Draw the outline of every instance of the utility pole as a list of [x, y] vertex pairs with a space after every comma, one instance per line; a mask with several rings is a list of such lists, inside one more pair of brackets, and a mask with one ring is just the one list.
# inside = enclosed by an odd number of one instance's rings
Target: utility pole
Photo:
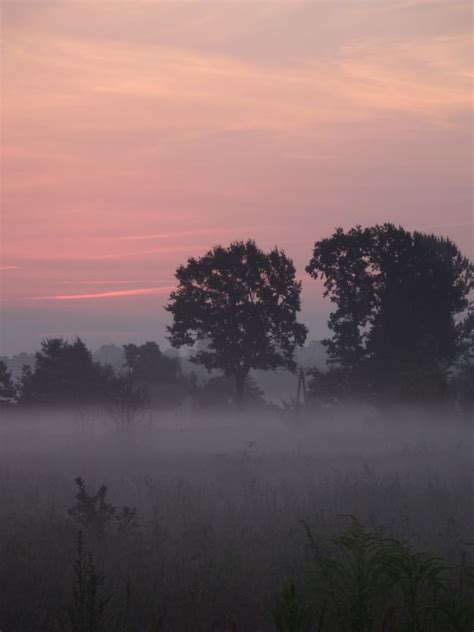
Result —
[[298, 385], [297, 390], [296, 405], [297, 409], [306, 405], [307, 397], [306, 384], [305, 373], [303, 367], [300, 367], [298, 377]]

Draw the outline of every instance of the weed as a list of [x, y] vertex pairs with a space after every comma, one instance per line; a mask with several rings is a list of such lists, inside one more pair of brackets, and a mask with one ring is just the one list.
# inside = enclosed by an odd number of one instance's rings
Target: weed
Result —
[[312, 619], [310, 611], [304, 599], [298, 590], [293, 580], [290, 580], [276, 596], [275, 604], [272, 612], [274, 624], [278, 632], [308, 632], [311, 627], [311, 623]]
[[110, 596], [105, 597], [102, 595], [103, 591], [104, 575], [96, 569], [92, 554], [84, 551], [82, 531], [78, 531], [76, 557], [73, 567], [74, 577], [72, 596], [72, 601], [66, 609], [66, 617], [67, 623], [61, 622], [58, 627], [63, 632], [106, 632], [106, 610], [110, 600]]
[[105, 485], [100, 486], [97, 492], [91, 495], [87, 491], [86, 485], [84, 481], [81, 477], [77, 477], [75, 481], [78, 488], [78, 492], [75, 497], [76, 501], [74, 505], [68, 509], [68, 513], [79, 525], [87, 530], [87, 532], [99, 537], [104, 536], [111, 522], [115, 521], [118, 533], [123, 535], [129, 532], [135, 524], [136, 511], [136, 507], [123, 506], [120, 510], [115, 506], [106, 502], [107, 488]]

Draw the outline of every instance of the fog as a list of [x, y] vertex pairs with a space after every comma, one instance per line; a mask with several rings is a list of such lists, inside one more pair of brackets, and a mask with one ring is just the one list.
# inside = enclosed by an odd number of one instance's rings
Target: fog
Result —
[[[38, 409], [21, 409], [2, 415], [0, 430], [0, 485], [1, 583], [9, 588], [0, 597], [0, 615], [7, 630], [49, 629], [52, 613], [70, 600], [75, 540], [79, 527], [85, 533], [86, 545], [105, 577], [103, 590], [113, 598], [107, 609], [111, 616], [122, 608], [125, 586], [132, 585], [133, 598], [122, 630], [272, 630], [272, 598], [289, 577], [303, 578], [303, 592], [312, 585], [305, 577], [312, 562], [303, 524], [309, 525], [319, 542], [332, 537], [355, 518], [367, 528], [407, 542], [418, 551], [428, 551], [453, 563], [468, 559], [474, 524], [472, 497], [472, 424], [454, 417], [406, 409], [383, 414], [370, 408], [344, 409], [325, 414], [248, 410], [238, 413], [185, 410], [169, 413], [151, 410], [129, 428], [119, 427], [107, 410], [90, 408]], [[96, 538], [86, 524], [76, 524], [71, 511], [78, 490], [74, 478], [81, 476], [91, 496], [102, 484], [107, 486], [107, 502], [137, 508], [131, 531], [118, 536], [111, 528], [102, 539]], [[26, 596], [29, 604], [20, 609], [17, 604]], [[324, 630], [341, 629], [328, 623]], [[112, 629], [106, 623], [93, 629]], [[157, 628], [145, 627], [158, 620]]]

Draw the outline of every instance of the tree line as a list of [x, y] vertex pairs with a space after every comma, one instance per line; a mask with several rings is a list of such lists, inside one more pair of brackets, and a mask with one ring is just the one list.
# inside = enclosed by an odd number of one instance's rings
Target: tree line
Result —
[[[306, 271], [311, 278], [323, 280], [324, 294], [334, 306], [328, 322], [330, 336], [322, 341], [327, 353], [327, 368], [307, 368], [309, 398], [315, 404], [362, 401], [385, 405], [403, 402], [437, 404], [454, 401], [465, 410], [472, 409], [474, 400], [474, 314], [472, 296], [474, 285], [474, 265], [449, 239], [404, 229], [390, 223], [366, 228], [358, 226], [347, 231], [339, 228], [329, 237], [316, 242]], [[80, 338], [71, 343], [60, 339], [45, 340], [35, 358], [35, 368], [25, 366], [15, 385], [4, 363], [0, 363], [0, 387], [4, 393], [16, 391], [19, 401], [28, 403], [102, 399], [105, 395], [116, 400], [174, 404], [191, 394], [199, 400], [205, 390], [223, 395], [221, 401], [232, 401], [241, 406], [248, 398], [261, 402], [262, 394], [251, 377], [253, 371], [296, 370], [295, 351], [304, 345], [309, 330], [299, 319], [302, 286], [292, 260], [278, 247], [264, 253], [252, 239], [214, 247], [201, 258], [191, 258], [175, 272], [177, 284], [165, 308], [173, 319], [166, 332], [173, 348], [191, 347], [190, 361], [207, 369], [213, 377], [203, 386], [182, 372], [179, 358], [163, 354], [156, 343], [124, 346], [124, 363], [119, 371], [95, 361]]]

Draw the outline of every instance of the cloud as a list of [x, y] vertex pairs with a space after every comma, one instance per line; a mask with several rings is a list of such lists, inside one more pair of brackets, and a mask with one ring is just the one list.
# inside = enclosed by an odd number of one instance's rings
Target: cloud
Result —
[[[34, 32], [7, 39], [4, 52], [5, 116], [29, 128], [38, 118], [51, 139], [63, 134], [79, 148], [91, 135], [116, 134], [122, 139], [125, 130], [129, 144], [150, 150], [221, 131], [248, 129], [268, 130], [282, 138], [318, 124], [371, 119], [379, 110], [430, 114], [471, 108], [470, 63], [470, 34], [441, 35], [401, 41], [359, 36], [356, 30], [332, 57], [314, 55], [282, 60], [278, 66], [268, 65], [257, 59], [240, 58], [221, 53], [173, 47], [157, 43], [127, 45], [121, 41], [68, 39], [56, 33], [45, 41], [42, 35]], [[121, 160], [127, 155], [113, 143], [106, 143]]]
[[0, 271], [8, 271], [17, 270], [21, 269], [21, 267], [16, 265], [9, 265], [5, 266], [0, 266]]
[[[119, 236], [116, 239], [120, 241], [135, 241], [156, 240], [177, 239], [187, 237], [192, 237], [202, 235], [214, 235], [222, 233], [226, 235], [229, 233], [229, 227], [215, 227], [213, 228], [206, 228], [172, 232], [152, 233], [148, 234]], [[249, 231], [266, 229], [275, 227], [274, 223], [272, 224], [267, 224], [249, 225], [245, 228]], [[186, 249], [188, 249], [193, 246], [187, 246]], [[173, 248], [173, 253], [177, 248]], [[148, 251], [141, 251], [146, 253]]]
[[223, 230], [215, 227], [214, 229], [198, 229], [183, 231], [172, 232], [154, 233], [138, 235], [128, 235], [115, 238], [120, 241], [133, 241], [169, 239], [172, 239], [190, 236], [214, 234]]
[[[122, 253], [117, 253], [97, 254], [84, 256], [84, 260], [93, 261], [112, 260], [140, 258], [144, 256], [166, 254], [182, 252], [188, 252], [192, 246], [172, 246], [174, 247], [138, 251]], [[80, 260], [80, 257], [74, 257], [75, 259]]]
[[[97, 286], [122, 285], [124, 283], [123, 279], [114, 279], [100, 280], [95, 279], [91, 280], [80, 280], [74, 281], [74, 285]], [[157, 281], [156, 279], [149, 281], [139, 280], [135, 280], [127, 279], [127, 284], [141, 284], [150, 282], [152, 283]], [[65, 280], [61, 281], [66, 284], [70, 284], [70, 281]], [[160, 279], [158, 282], [162, 282]], [[169, 281], [169, 279], [166, 280]]]
[[31, 300], [65, 301], [85, 300], [94, 299], [101, 299], [138, 296], [164, 294], [173, 290], [175, 286], [169, 286], [165, 287], [159, 287], [119, 290], [95, 293], [58, 295], [41, 297], [36, 298]]
[[[173, 280], [173, 270], [189, 256], [206, 252], [215, 240], [225, 242], [253, 236], [262, 247], [282, 246], [303, 270], [315, 239], [330, 233], [334, 227], [387, 221], [443, 224], [445, 216], [461, 221], [470, 214], [472, 203], [471, 38], [472, 2], [421, 2], [410, 0], [384, 2], [164, 3], [151, 1], [82, 3], [72, 0], [53, 2], [25, 1], [9, 4], [3, 31], [3, 177], [2, 199], [3, 261], [24, 264], [24, 271], [2, 273], [2, 301], [20, 310], [68, 313], [66, 327], [73, 312], [92, 320], [101, 312], [112, 313], [111, 324], [123, 316], [114, 301], [96, 300], [158, 293]], [[467, 252], [472, 251], [472, 232], [453, 226], [445, 228]], [[149, 309], [146, 299], [126, 302], [123, 319]], [[320, 301], [319, 288], [314, 291], [307, 301]], [[25, 302], [36, 294], [44, 303]], [[153, 313], [151, 331], [161, 320]]]

